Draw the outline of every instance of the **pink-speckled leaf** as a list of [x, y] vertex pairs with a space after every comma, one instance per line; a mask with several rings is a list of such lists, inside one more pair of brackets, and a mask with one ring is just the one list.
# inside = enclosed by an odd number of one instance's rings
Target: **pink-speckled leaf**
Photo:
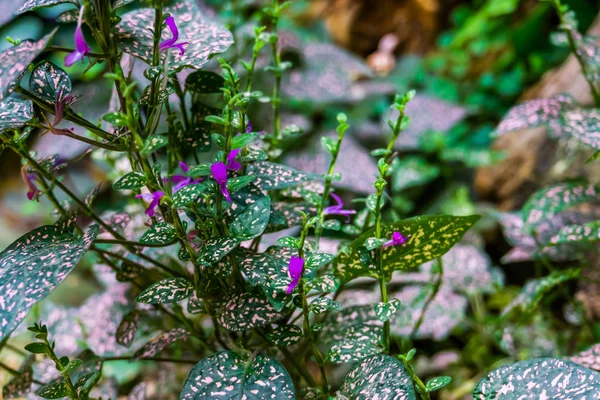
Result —
[[10, 399], [26, 397], [31, 391], [33, 380], [33, 372], [32, 367], [29, 362], [26, 361], [24, 366], [20, 369], [20, 375], [16, 376], [12, 379], [3, 387], [2, 391], [2, 395], [4, 399]]
[[140, 239], [141, 243], [164, 245], [171, 243], [175, 241], [177, 237], [177, 232], [176, 228], [172, 225], [168, 223], [164, 222], [158, 222], [150, 227], [142, 236]]
[[250, 293], [243, 293], [241, 294], [235, 294], [226, 299], [222, 306], [217, 312], [217, 319], [220, 324], [228, 330], [237, 332], [263, 326], [280, 319], [283, 315], [272, 306], [266, 298]]
[[559, 137], [563, 135], [563, 127], [561, 121], [562, 113], [576, 106], [575, 100], [570, 95], [562, 94], [545, 99], [538, 99], [525, 102], [512, 108], [503, 119], [498, 126], [495, 132], [497, 136], [513, 131], [547, 125], [552, 136]]
[[[184, 46], [185, 52], [182, 56], [178, 50], [170, 50], [170, 68], [177, 71], [187, 67], [198, 69], [205, 65], [212, 56], [226, 51], [233, 42], [232, 34], [222, 25], [207, 18], [193, 1], [185, 0], [164, 8], [164, 12], [173, 15], [179, 31], [179, 42], [189, 42]], [[152, 63], [153, 45], [153, 34], [151, 29], [154, 25], [155, 13], [154, 9], [144, 8], [129, 12], [121, 16], [122, 20], [116, 27], [117, 35], [120, 41], [120, 46], [123, 51], [143, 60], [148, 64]], [[170, 38], [171, 32], [165, 28], [162, 33], [162, 41]], [[161, 57], [164, 61], [166, 52], [162, 52]]]
[[17, 129], [22, 127], [34, 117], [33, 105], [30, 100], [17, 97], [13, 95], [3, 99], [0, 103], [0, 132], [1, 132], [7, 129]]
[[550, 244], [557, 244], [579, 242], [591, 242], [600, 240], [600, 221], [594, 221], [583, 225], [570, 225], [562, 228], [555, 236], [550, 239]]
[[42, 226], [24, 235], [0, 253], [0, 340], [10, 334], [27, 315], [32, 306], [52, 292], [67, 276], [85, 254], [98, 233], [98, 226], [94, 225], [81, 237], [73, 236], [71, 224]]
[[152, 285], [141, 293], [136, 299], [137, 302], [150, 304], [173, 303], [187, 298], [191, 296], [194, 289], [192, 284], [187, 279], [181, 278], [167, 278]]
[[295, 399], [293, 383], [285, 368], [276, 360], [260, 354], [247, 358], [232, 352], [228, 351], [214, 354], [202, 360], [193, 367], [185, 383], [179, 398], [181, 400], [219, 400], [242, 399], [262, 400], [279, 399], [277, 400]]
[[141, 348], [134, 354], [134, 358], [141, 359], [154, 356], [165, 348], [176, 341], [189, 337], [189, 332], [184, 329], [180, 328], [176, 328], [166, 332], [163, 332], [152, 339]]
[[575, 355], [568, 358], [569, 360], [585, 367], [593, 370], [600, 371], [600, 344], [595, 344], [588, 349]]
[[506, 365], [494, 370], [478, 382], [473, 393], [473, 398], [479, 400], [507, 400], [511, 399], [532, 400], [544, 399], [573, 400], [596, 399], [600, 390], [600, 374], [590, 370], [570, 361], [566, 361], [550, 358], [537, 358]]
[[117, 329], [116, 334], [116, 340], [118, 344], [128, 347], [133, 343], [138, 327], [139, 322], [141, 317], [141, 313], [137, 310], [129, 313], [125, 316]]
[[71, 93], [72, 87], [71, 81], [67, 73], [62, 69], [49, 61], [43, 61], [35, 66], [30, 77], [29, 84], [30, 90], [40, 98], [49, 102], [53, 103], [57, 100], [59, 93], [62, 99], [63, 98]]
[[565, 133], [574, 137], [580, 142], [592, 147], [598, 151], [600, 148], [600, 112], [596, 109], [586, 110], [580, 109], [575, 110], [564, 113], [564, 131]]
[[286, 166], [266, 161], [258, 161], [248, 165], [247, 174], [251, 176], [257, 176], [253, 184], [262, 190], [269, 190], [282, 189], [298, 185], [310, 179], [309, 175]]
[[266, 333], [266, 338], [273, 344], [277, 346], [281, 346], [285, 347], [290, 346], [297, 343], [302, 340], [303, 336], [303, 330], [299, 326], [293, 325], [280, 325], [272, 331]]
[[17, 15], [26, 12], [35, 10], [42, 7], [50, 7], [58, 5], [68, 3], [73, 4], [77, 4], [77, 2], [73, 0], [28, 0], [14, 13]]
[[0, 100], [4, 99], [7, 95], [11, 93], [13, 89], [19, 82], [25, 73], [30, 63], [44, 50], [56, 31], [56, 29], [38, 41], [25, 40], [13, 47], [9, 48], [0, 54], [0, 64], [2, 67], [0, 70]]
[[522, 211], [523, 219], [525, 222], [525, 229], [536, 226], [546, 220], [569, 208], [592, 200], [600, 194], [600, 186], [580, 181], [573, 181], [571, 182], [561, 183], [552, 185], [539, 190], [531, 196], [523, 207]]
[[223, 237], [221, 238], [211, 239], [204, 242], [198, 254], [201, 264], [207, 266], [213, 264], [220, 260], [232, 251], [240, 244], [241, 240], [230, 237]]

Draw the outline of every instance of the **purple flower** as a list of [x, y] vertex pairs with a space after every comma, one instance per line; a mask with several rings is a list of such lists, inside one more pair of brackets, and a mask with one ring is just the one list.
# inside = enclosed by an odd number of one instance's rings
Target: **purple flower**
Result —
[[[192, 178], [185, 175], [173, 175], [170, 179], [174, 185], [173, 189], [173, 193], [177, 192], [177, 191], [186, 186], [196, 184], [200, 182], [200, 179], [193, 180]], [[187, 173], [189, 170], [189, 168], [185, 162], [181, 161], [180, 160], [179, 165], [182, 172]], [[164, 178], [164, 182], [169, 182], [169, 178]]]
[[27, 197], [30, 201], [33, 200], [39, 201], [39, 196], [40, 198], [41, 193], [35, 184], [35, 180], [37, 180], [37, 174], [33, 173], [28, 173], [26, 165], [21, 168], [21, 172], [22, 178], [24, 182], [28, 188]]
[[298, 284], [302, 276], [304, 265], [304, 259], [300, 257], [296, 256], [292, 256], [290, 260], [288, 273], [291, 279], [292, 279], [291, 283], [287, 286], [286, 294], [291, 294]]
[[151, 193], [147, 193], [141, 194], [136, 196], [136, 198], [140, 198], [145, 201], [150, 203], [146, 210], [146, 214], [150, 217], [155, 217], [155, 208], [159, 205], [160, 201], [165, 194], [161, 190]]
[[384, 248], [397, 245], [401, 245], [405, 244], [408, 240], [410, 236], [411, 235], [405, 236], [401, 234], [403, 233], [396, 231], [394, 232], [393, 232], [391, 240], [387, 242], [382, 245], [382, 248]]
[[228, 170], [237, 171], [242, 169], [242, 165], [237, 161], [235, 161], [236, 156], [238, 155], [241, 150], [242, 149], [235, 149], [231, 150], [227, 157], [226, 161], [226, 165], [225, 165]]
[[232, 200], [226, 186], [227, 182], [227, 168], [223, 162], [219, 161], [220, 162], [213, 163], [210, 168], [213, 176], [215, 180], [218, 184], [220, 188], [221, 192], [227, 201], [231, 202]]
[[91, 50], [86, 42], [82, 32], [82, 21], [84, 8], [83, 5], [80, 9], [77, 26], [75, 30], [74, 36], [75, 46], [75, 51], [69, 54], [65, 58], [65, 66], [70, 67], [76, 62], [83, 59], [84, 56], [88, 54]]
[[183, 46], [188, 44], [188, 42], [176, 43], [179, 38], [179, 32], [173, 16], [169, 16], [165, 21], [166, 24], [170, 31], [171, 31], [172, 37], [160, 43], [159, 48], [161, 51], [170, 48], [176, 48], [180, 50], [180, 55], [184, 55], [184, 50]]
[[52, 133], [58, 135], [62, 135], [66, 134], [73, 133], [73, 128], [64, 129], [55, 127], [62, 121], [64, 115], [64, 111], [77, 101], [76, 96], [68, 95], [63, 98], [62, 95], [62, 87], [57, 94], [57, 97], [55, 103], [55, 113], [54, 120], [51, 124], [46, 118], [48, 125], [47, 129]]
[[331, 195], [338, 204], [326, 207], [323, 211], [324, 215], [341, 215], [346, 216], [346, 222], [350, 222], [350, 215], [356, 214], [356, 210], [343, 210], [343, 202], [341, 198], [337, 195], [335, 193], [331, 193]]

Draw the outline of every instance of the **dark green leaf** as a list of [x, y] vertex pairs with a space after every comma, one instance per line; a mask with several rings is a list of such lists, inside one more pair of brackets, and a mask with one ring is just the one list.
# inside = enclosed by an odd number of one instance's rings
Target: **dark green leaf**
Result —
[[452, 378], [448, 376], [439, 376], [431, 379], [427, 382], [426, 386], [426, 390], [429, 392], [433, 392], [438, 390], [444, 387], [449, 384], [452, 380]]
[[48, 399], [58, 399], [63, 398], [68, 396], [68, 391], [65, 383], [61, 382], [56, 382], [45, 386], [36, 392], [37, 395], [43, 398]]
[[12, 95], [0, 101], [0, 132], [1, 132], [7, 129], [17, 129], [22, 127], [34, 117], [33, 104], [30, 100], [21, 98]]
[[144, 143], [143, 149], [141, 151], [142, 156], [147, 156], [152, 153], [167, 145], [168, 141], [166, 137], [156, 134], [158, 135], [153, 135], [147, 138]]
[[43, 61], [36, 65], [30, 77], [29, 84], [30, 90], [43, 100], [53, 103], [58, 99], [58, 94], [60, 93], [62, 99], [71, 93], [72, 87], [70, 79], [66, 72], [49, 61]]
[[161, 333], [152, 339], [141, 348], [134, 353], [134, 358], [141, 359], [154, 356], [174, 342], [182, 339], [186, 339], [190, 334], [184, 329], [180, 328], [176, 328], [169, 331]]
[[252, 176], [256, 176], [254, 183], [260, 190], [268, 190], [281, 189], [295, 186], [305, 181], [309, 180], [309, 176], [306, 174], [295, 170], [286, 166], [266, 161], [258, 161], [248, 165], [247, 174]]
[[25, 346], [25, 350], [29, 351], [30, 353], [37, 354], [49, 354], [48, 346], [44, 343], [38, 342], [34, 342], [36, 343], [31, 343]]
[[28, 11], [32, 11], [42, 7], [51, 7], [56, 5], [68, 3], [72, 4], [76, 4], [76, 2], [72, 0], [27, 0], [14, 14], [20, 14]]
[[110, 112], [106, 114], [101, 118], [105, 121], [116, 127], [120, 127], [127, 126], [128, 124], [128, 120], [126, 115], [120, 112]]
[[175, 193], [172, 198], [173, 202], [173, 207], [178, 208], [182, 208], [194, 203], [203, 192], [206, 191], [207, 187], [204, 183], [199, 183], [197, 184], [191, 184], [179, 189]]
[[158, 222], [150, 227], [142, 236], [140, 239], [140, 243], [153, 244], [166, 244], [174, 242], [177, 237], [177, 232], [176, 228], [172, 225], [168, 223], [164, 222]]
[[243, 293], [241, 294], [235, 294], [226, 299], [222, 306], [217, 312], [217, 319], [220, 324], [228, 330], [237, 332], [267, 325], [281, 318], [282, 314], [276, 311], [266, 298], [249, 293]]
[[277, 346], [287, 347], [297, 343], [302, 340], [303, 336], [303, 332], [301, 328], [295, 325], [281, 325], [266, 334], [266, 338], [273, 344]]
[[[224, 87], [224, 79], [216, 73], [208, 71], [196, 71], [188, 75], [185, 84], [186, 89], [192, 92], [204, 94], [215, 93], [221, 93], [221, 88]], [[240, 146], [234, 146], [235, 148]]]
[[208, 266], [215, 263], [223, 258], [239, 245], [240, 241], [236, 238], [228, 237], [220, 237], [222, 238], [211, 239], [204, 242], [199, 252], [199, 258], [202, 265]]
[[128, 347], [133, 343], [138, 326], [141, 316], [140, 311], [134, 310], [126, 315], [118, 326], [115, 337], [117, 343], [123, 346]]
[[331, 299], [327, 297], [319, 297], [311, 302], [309, 306], [309, 311], [317, 314], [321, 314], [327, 311], [340, 311], [342, 308], [338, 302]]
[[194, 290], [193, 286], [187, 279], [181, 278], [168, 278], [155, 283], [141, 293], [136, 299], [137, 302], [150, 304], [173, 303], [187, 298], [191, 296]]
[[380, 302], [374, 306], [375, 313], [378, 319], [383, 322], [388, 321], [400, 308], [401, 304], [400, 300], [396, 299], [392, 299], [387, 302]]
[[144, 174], [140, 172], [133, 171], [127, 174], [120, 178], [113, 184], [113, 188], [119, 190], [129, 190], [138, 189], [142, 187], [146, 184], [146, 178]]

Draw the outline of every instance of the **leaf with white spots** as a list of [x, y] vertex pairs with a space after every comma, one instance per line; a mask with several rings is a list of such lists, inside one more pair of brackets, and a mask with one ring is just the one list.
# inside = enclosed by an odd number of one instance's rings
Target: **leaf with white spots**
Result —
[[539, 190], [530, 197], [522, 209], [523, 221], [525, 221], [525, 227], [533, 227], [565, 210], [569, 208], [592, 200], [600, 194], [600, 186], [580, 181], [570, 181], [572, 182], [561, 183], [549, 186]]
[[[185, 84], [186, 89], [192, 92], [202, 94], [221, 93], [221, 88], [224, 87], [224, 79], [219, 75], [210, 71], [196, 71], [188, 75]], [[238, 145], [233, 147], [239, 147]]]
[[177, 232], [176, 228], [172, 225], [168, 223], [164, 222], [160, 222], [153, 225], [144, 233], [140, 239], [140, 243], [151, 244], [155, 244], [159, 245], [172, 243], [176, 240], [177, 236]]
[[400, 308], [401, 304], [400, 300], [396, 299], [392, 299], [387, 302], [381, 302], [375, 305], [374, 306], [375, 313], [378, 319], [383, 322], [388, 321]]
[[30, 90], [40, 98], [46, 101], [53, 103], [57, 100], [60, 92], [61, 100], [71, 93], [72, 87], [71, 81], [67, 73], [59, 67], [49, 61], [43, 61], [34, 67], [30, 77], [29, 84]]
[[593, 370], [600, 371], [600, 344], [595, 344], [588, 349], [575, 355], [568, 358], [569, 360], [585, 367]]
[[12, 95], [0, 101], [0, 132], [1, 132], [7, 129], [17, 129], [22, 127], [34, 117], [33, 103], [29, 100]]
[[563, 227], [558, 233], [550, 239], [550, 244], [559, 244], [579, 242], [594, 242], [600, 240], [600, 221], [593, 221], [582, 225], [571, 225]]
[[[264, 195], [259, 197], [253, 196], [247, 199], [248, 201], [243, 205], [244, 209], [236, 215], [229, 225], [230, 232], [233, 236], [242, 240], [250, 240], [262, 234], [265, 230], [270, 220], [271, 210], [271, 200], [269, 196]], [[236, 197], [236, 202], [238, 201]]]
[[[476, 215], [462, 217], [445, 215], [436, 216], [420, 216], [389, 224], [383, 224], [381, 229], [382, 237], [391, 238], [396, 231], [409, 238], [405, 244], [386, 247], [381, 250], [385, 276], [388, 280], [394, 270], [404, 270], [414, 267], [441, 256], [451, 249], [480, 217]], [[333, 260], [334, 272], [345, 282], [360, 276], [378, 277], [379, 271], [376, 261], [376, 250], [369, 251], [365, 246], [367, 240], [375, 236], [374, 228], [355, 239], [346, 250], [342, 250], [338, 256]]]
[[438, 390], [448, 385], [452, 380], [452, 378], [448, 376], [439, 376], [431, 379], [427, 382], [426, 387], [427, 392], [433, 392]]
[[2, 395], [4, 399], [10, 399], [26, 397], [31, 391], [33, 380], [33, 372], [32, 367], [29, 362], [26, 361], [20, 370], [20, 375], [16, 376], [6, 383], [2, 390]]
[[144, 174], [140, 172], [133, 171], [125, 175], [120, 178], [113, 184], [113, 188], [119, 190], [129, 190], [138, 189], [142, 187], [146, 184], [146, 178]]
[[334, 337], [333, 345], [329, 349], [326, 356], [327, 360], [335, 364], [359, 361], [369, 356], [381, 353], [383, 352], [383, 346], [381, 342], [382, 334], [381, 326], [365, 324], [355, 324], [342, 328]]
[[42, 7], [52, 7], [60, 4], [64, 4], [68, 3], [73, 4], [78, 4], [73, 0], [27, 0], [15, 13], [16, 15], [26, 12], [35, 10]]
[[186, 278], [168, 278], [155, 283], [141, 293], [136, 299], [137, 302], [151, 304], [173, 303], [187, 298], [191, 296], [194, 290], [193, 286]]
[[276, 360], [260, 354], [246, 358], [231, 352], [224, 351], [212, 355], [202, 360], [193, 367], [185, 383], [179, 398], [181, 400], [215, 400], [244, 399], [261, 400], [284, 399], [295, 399], [293, 383], [285, 368]]
[[588, 110], [582, 109], [578, 109], [564, 113], [564, 132], [568, 135], [572, 136], [580, 142], [592, 147], [598, 151], [600, 148], [600, 112], [595, 109]]
[[204, 242], [198, 254], [201, 264], [205, 266], [208, 266], [217, 262], [227, 255], [240, 244], [240, 239], [229, 237], [220, 237], [222, 238], [210, 239]]
[[303, 337], [303, 332], [301, 328], [295, 325], [281, 325], [271, 331], [266, 333], [266, 338], [273, 344], [277, 346], [287, 347], [297, 343], [301, 341]]
[[322, 276], [318, 276], [308, 280], [305, 285], [309, 290], [316, 290], [325, 293], [331, 293], [336, 291], [339, 287], [341, 283], [339, 279], [335, 275], [327, 274]]
[[193, 314], [197, 314], [204, 313], [208, 312], [205, 304], [203, 300], [198, 298], [195, 291], [194, 292], [190, 298], [188, 299], [187, 308], [188, 313]]
[[217, 321], [228, 330], [237, 332], [259, 327], [264, 326], [280, 319], [283, 315], [274, 308], [264, 297], [249, 293], [230, 295], [224, 302], [217, 312]]
[[511, 399], [530, 400], [546, 399], [577, 400], [597, 399], [600, 392], [600, 374], [583, 367], [575, 363], [551, 358], [540, 358], [522, 361], [503, 366], [493, 371], [479, 381], [474, 389], [473, 398], [479, 400], [507, 400]]
[[30, 63], [39, 56], [46, 47], [56, 31], [56, 29], [38, 41], [26, 40], [21, 41], [18, 45], [9, 48], [0, 54], [0, 65], [4, 66], [0, 70], [0, 100], [4, 99], [9, 94], [13, 91], [13, 89], [20, 81], [27, 70]]
[[141, 317], [141, 313], [136, 310], [127, 314], [123, 319], [119, 325], [117, 329], [115, 337], [117, 343], [123, 346], [128, 347], [132, 344], [135, 338], [135, 335], [138, 329], [139, 322]]
[[190, 184], [179, 189], [172, 197], [173, 203], [173, 207], [178, 208], [183, 208], [193, 203], [206, 191], [207, 187], [204, 183], [197, 183], [195, 184]]
[[154, 356], [167, 347], [176, 341], [183, 339], [187, 339], [190, 335], [189, 332], [184, 329], [180, 328], [176, 328], [169, 331], [161, 333], [152, 339], [136, 352], [133, 357], [136, 359], [141, 359]]
[[317, 314], [321, 314], [328, 311], [339, 311], [343, 308], [340, 303], [331, 299], [327, 297], [319, 297], [311, 302], [309, 306], [309, 311]]
[[266, 161], [258, 161], [248, 165], [247, 170], [247, 174], [251, 176], [256, 176], [255, 185], [262, 190], [269, 190], [282, 189], [298, 185], [312, 178], [309, 175], [286, 166]]
[[167, 145], [168, 141], [167, 137], [160, 135], [156, 134], [145, 139], [143, 147], [141, 151], [141, 155], [146, 156], [157, 151], [158, 150]]
[[0, 253], [0, 341], [10, 334], [27, 315], [31, 307], [52, 292], [69, 274], [87, 251], [98, 234], [98, 225], [92, 225], [82, 237], [78, 237], [72, 234], [72, 225], [51, 225], [38, 228], [22, 236]]
[[[198, 69], [205, 65], [213, 55], [222, 53], [228, 49], [233, 42], [232, 34], [224, 27], [218, 23], [207, 18], [193, 1], [185, 0], [163, 8], [164, 13], [170, 13], [174, 18], [179, 31], [179, 42], [189, 42], [184, 47], [185, 52], [182, 56], [178, 50], [170, 50], [170, 68], [175, 72], [187, 67]], [[121, 21], [116, 27], [117, 36], [122, 50], [150, 64], [153, 57], [153, 31], [147, 28], [154, 26], [155, 12], [153, 8], [143, 8], [131, 11], [121, 16]], [[168, 29], [163, 29], [161, 38], [162, 42], [172, 36]], [[164, 62], [167, 52], [161, 52], [161, 66]]]
[[342, 397], [355, 400], [368, 400], [377, 398], [383, 400], [399, 399], [406, 400], [417, 400], [414, 390], [412, 380], [400, 361], [393, 357], [386, 355], [374, 355], [363, 360], [352, 368], [345, 377], [339, 392]]
[[553, 137], [558, 137], [562, 136], [563, 126], [561, 119], [563, 113], [568, 110], [576, 106], [575, 100], [570, 96], [565, 94], [561, 94], [545, 99], [537, 99], [525, 102], [510, 109], [496, 129], [495, 135], [499, 136], [509, 132], [514, 131], [542, 126], [548, 126], [549, 132]]

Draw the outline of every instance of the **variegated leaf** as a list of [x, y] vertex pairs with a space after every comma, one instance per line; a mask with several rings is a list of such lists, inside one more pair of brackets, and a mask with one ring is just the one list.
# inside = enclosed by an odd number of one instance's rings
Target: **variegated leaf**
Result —
[[600, 150], [600, 113], [597, 109], [585, 110], [579, 109], [564, 113], [564, 132], [569, 135], [575, 138], [580, 142], [592, 147], [597, 150]]
[[220, 237], [222, 238], [211, 239], [204, 242], [198, 254], [202, 265], [208, 266], [219, 261], [233, 250], [240, 244], [240, 239], [229, 237]]
[[72, 235], [73, 222], [69, 221], [58, 225], [44, 226], [36, 229], [22, 236], [0, 253], [0, 341], [10, 334], [27, 315], [31, 307], [52, 292], [69, 274], [87, 251], [98, 234], [98, 225], [92, 225], [82, 237]]
[[142, 236], [140, 239], [140, 243], [151, 244], [158, 244], [158, 245], [171, 243], [174, 242], [177, 237], [177, 232], [176, 228], [172, 225], [168, 223], [164, 222], [158, 222], [150, 227]]
[[174, 342], [182, 339], [186, 339], [190, 334], [185, 329], [181, 328], [176, 328], [166, 332], [163, 332], [152, 339], [141, 348], [135, 352], [134, 357], [136, 359], [141, 359], [154, 356]]
[[298, 185], [310, 179], [309, 175], [286, 166], [266, 161], [258, 161], [248, 165], [247, 170], [247, 175], [256, 176], [254, 183], [260, 190], [269, 190], [282, 189]]
[[309, 306], [309, 311], [317, 314], [321, 314], [327, 311], [339, 311], [342, 309], [341, 304], [327, 297], [319, 297], [311, 302]]
[[382, 334], [382, 330], [380, 326], [361, 324], [357, 324], [346, 327], [336, 335], [334, 343], [329, 349], [326, 356], [327, 360], [335, 364], [354, 362], [359, 361], [369, 356], [381, 353], [383, 352], [383, 346], [381, 342]]
[[433, 392], [439, 390], [444, 387], [448, 385], [452, 380], [452, 378], [448, 376], [440, 376], [432, 378], [428, 382], [427, 380], [426, 388], [427, 392]]
[[569, 360], [585, 367], [593, 370], [600, 371], [600, 344], [595, 344], [588, 349], [575, 355], [568, 358]]
[[267, 325], [281, 318], [282, 314], [277, 311], [264, 297], [249, 293], [244, 293], [240, 294], [235, 294], [231, 296], [226, 300], [218, 311], [217, 315], [217, 319], [220, 324], [228, 330], [237, 332]]
[[20, 375], [16, 376], [6, 383], [2, 390], [2, 395], [4, 399], [12, 399], [26, 397], [31, 392], [33, 380], [33, 372], [31, 364], [24, 367], [26, 368], [21, 367]]
[[378, 319], [383, 322], [388, 321], [400, 308], [401, 304], [400, 300], [394, 298], [386, 302], [380, 302], [374, 306], [375, 313]]
[[113, 188], [119, 190], [129, 190], [138, 189], [142, 187], [146, 184], [146, 178], [144, 174], [140, 172], [133, 171], [127, 174], [120, 178], [113, 184]]
[[141, 293], [136, 299], [137, 302], [150, 304], [173, 303], [187, 298], [191, 296], [194, 290], [193, 286], [187, 279], [181, 278], [167, 278], [152, 285]]
[[34, 117], [33, 103], [29, 100], [12, 95], [0, 101], [0, 132], [1, 132], [7, 129], [17, 129], [22, 127]]
[[26, 12], [35, 10], [42, 7], [51, 7], [56, 5], [68, 3], [73, 4], [78, 4], [73, 0], [27, 0], [14, 14], [20, 14]]
[[152, 153], [167, 145], [168, 139], [164, 136], [156, 134], [149, 137], [145, 139], [141, 153], [143, 156], [147, 156]]
[[[42, 99], [52, 103], [54, 103], [57, 99], [60, 100], [70, 94], [72, 89], [71, 81], [66, 72], [49, 61], [42, 61], [41, 63], [37, 64], [31, 74], [29, 82], [30, 90]], [[61, 99], [58, 98], [60, 93]]]
[[116, 332], [116, 340], [118, 344], [128, 347], [133, 343], [136, 333], [138, 329], [138, 325], [142, 314], [138, 311], [132, 311], [125, 316], [119, 325]]
[[[221, 93], [221, 88], [224, 87], [224, 79], [219, 75], [210, 71], [196, 71], [188, 75], [185, 84], [186, 89], [192, 92], [204, 94], [215, 93]], [[239, 147], [238, 145], [233, 147]]]
[[178, 208], [182, 208], [189, 205], [193, 203], [206, 191], [207, 187], [205, 184], [201, 183], [187, 185], [181, 188], [172, 196], [173, 203], [173, 207]]
[[558, 233], [550, 239], [550, 244], [557, 244], [579, 242], [592, 242], [600, 240], [600, 221], [593, 221], [582, 225], [571, 225], [563, 227]]
[[301, 328], [295, 325], [288, 325], [279, 326], [266, 334], [266, 338], [273, 344], [277, 346], [287, 347], [297, 343], [302, 340], [303, 336], [303, 332]]

